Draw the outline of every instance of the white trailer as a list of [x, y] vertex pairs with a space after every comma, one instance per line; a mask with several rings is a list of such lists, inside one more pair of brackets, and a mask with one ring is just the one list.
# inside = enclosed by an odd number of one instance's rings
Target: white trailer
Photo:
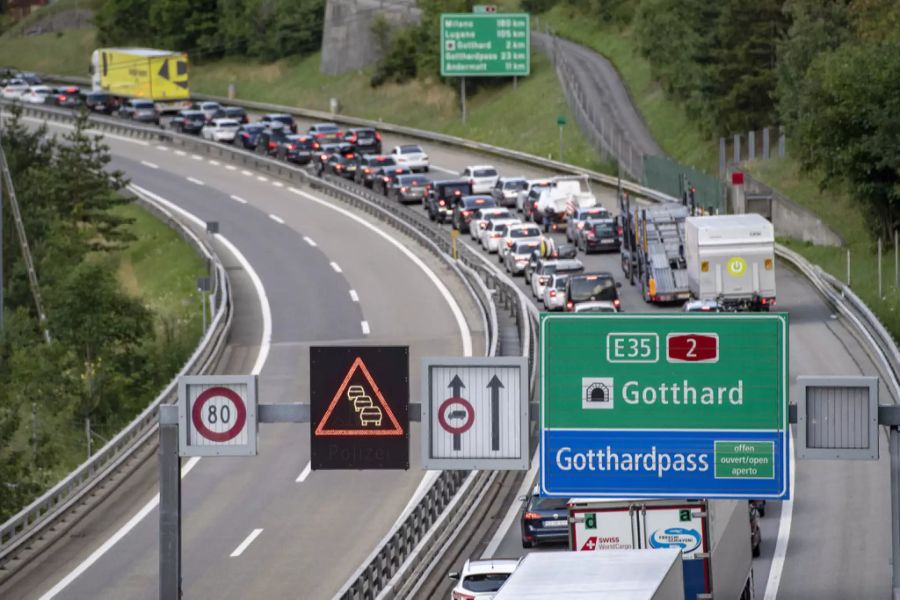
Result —
[[582, 600], [591, 599], [618, 600], [684, 600], [682, 576], [681, 553], [676, 550], [648, 550], [644, 551], [611, 551], [604, 553], [542, 552], [527, 554], [495, 596], [493, 600], [547, 600]]
[[571, 176], [557, 176], [549, 180], [549, 185], [541, 193], [533, 212], [535, 222], [545, 225], [546, 230], [564, 222], [578, 208], [588, 208], [600, 205], [597, 199], [593, 193], [587, 176], [581, 175], [573, 175]]
[[664, 499], [625, 500], [613, 499], [571, 499], [569, 505], [570, 549], [583, 553], [606, 555], [610, 552], [656, 549], [677, 549], [682, 556], [683, 578], [683, 597], [687, 600], [753, 600], [752, 556], [749, 507], [746, 500], [686, 500]]
[[759, 214], [688, 217], [685, 223], [686, 254], [689, 288], [694, 299], [701, 300], [715, 300], [726, 310], [746, 310], [767, 312], [775, 304], [776, 292], [774, 242], [774, 230], [772, 224]]

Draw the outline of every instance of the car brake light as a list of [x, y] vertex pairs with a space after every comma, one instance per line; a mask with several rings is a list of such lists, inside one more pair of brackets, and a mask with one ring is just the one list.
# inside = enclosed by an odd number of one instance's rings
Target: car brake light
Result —
[[58, 98], [58, 101], [63, 102], [68, 98], [64, 95], [60, 95], [56, 98]]
[[405, 193], [406, 192], [408, 191], [408, 188], [404, 186], [401, 186], [400, 189], [400, 191]]
[[349, 159], [354, 157], [353, 153], [348, 153], [344, 155], [344, 157]]
[[574, 307], [574, 303], [572, 301], [568, 301], [566, 304], [566, 308], [568, 311], [572, 311]]
[[289, 150], [293, 150], [297, 147], [293, 144], [286, 144], [286, 148]]
[[355, 143], [357, 141], [357, 137], [356, 134], [352, 134], [349, 139], [350, 144], [351, 143]]
[[386, 183], [390, 181], [390, 177], [386, 176], [383, 176], [382, 178], [385, 183]]
[[459, 196], [461, 195], [461, 191], [457, 190], [455, 192], [454, 190], [454, 195]]
[[462, 210], [461, 213], [464, 216], [468, 216], [473, 211], [466, 210]]
[[620, 301], [619, 299], [615, 299], [614, 301], [613, 299], [613, 305], [618, 308], [620, 305]]
[[476, 596], [454, 591], [452, 600], [476, 600]]
[[494, 233], [491, 233], [490, 237], [495, 239], [501, 237], [501, 234], [496, 232], [492, 232]]
[[589, 231], [585, 234], [588, 239], [594, 239], [595, 237], [595, 236], [594, 232], [590, 231]]
[[445, 205], [445, 201], [442, 199], [440, 200], [439, 201], [439, 206], [443, 206]]
[[621, 226], [617, 228], [617, 234], [621, 236], [623, 232], [623, 228]]
[[542, 518], [540, 514], [532, 512], [525, 512], [523, 516], [524, 521], [525, 520], [541, 520]]
[[486, 228], [487, 224], [487, 223], [483, 221], [479, 223], [479, 228], [484, 229]]
[[375, 133], [375, 137], [379, 142], [382, 141], [382, 138], [379, 132], [376, 131]]
[[511, 248], [513, 244], [513, 241], [508, 239], [506, 243], [507, 247]]
[[577, 229], [582, 229], [584, 226], [584, 222], [578, 222], [576, 225]]
[[241, 134], [243, 138], [248, 139], [250, 138], [250, 134], [245, 132], [244, 132]]
[[556, 291], [555, 289], [551, 289], [549, 293], [549, 295], [551, 298], [556, 296]]

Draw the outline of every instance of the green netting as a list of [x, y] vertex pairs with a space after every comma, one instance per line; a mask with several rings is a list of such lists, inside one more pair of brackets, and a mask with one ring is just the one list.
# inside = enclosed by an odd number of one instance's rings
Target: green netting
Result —
[[684, 191], [691, 186], [696, 187], [695, 198], [695, 204], [705, 212], [720, 213], [726, 213], [726, 194], [724, 184], [715, 178], [691, 167], [683, 165], [664, 157], [644, 155], [643, 160], [643, 185], [681, 199]]

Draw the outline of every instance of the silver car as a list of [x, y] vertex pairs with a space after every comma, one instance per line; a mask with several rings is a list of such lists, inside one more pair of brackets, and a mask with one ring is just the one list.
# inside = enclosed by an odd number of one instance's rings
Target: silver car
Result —
[[486, 165], [467, 166], [461, 173], [461, 178], [467, 181], [470, 185], [472, 189], [472, 194], [490, 194], [491, 191], [499, 177], [497, 170], [492, 166]]
[[502, 240], [506, 232], [508, 226], [521, 223], [518, 219], [496, 219], [489, 222], [489, 226], [482, 231], [480, 240], [483, 248], [489, 253], [494, 253], [498, 252]]
[[610, 301], [590, 301], [588, 302], [583, 302], [575, 304], [573, 312], [592, 312], [615, 313], [620, 312], [614, 303]]
[[527, 186], [527, 180], [522, 177], [500, 177], [494, 186], [491, 193], [498, 206], [508, 207], [512, 207], [516, 206], [518, 193]]
[[542, 299], [545, 286], [551, 281], [551, 276], [557, 273], [564, 274], [580, 273], [584, 271], [584, 265], [579, 259], [551, 259], [549, 260], [542, 260], [536, 267], [531, 277], [531, 286], [533, 295], [537, 299]]
[[491, 220], [498, 219], [512, 219], [513, 217], [508, 209], [500, 207], [481, 208], [476, 210], [470, 222], [469, 228], [472, 239], [480, 242], [481, 233], [487, 227]]
[[566, 281], [569, 275], [565, 273], [552, 274], [550, 281], [544, 288], [542, 299], [545, 309], [549, 311], [560, 311], [564, 309], [566, 301]]
[[499, 245], [498, 254], [499, 254], [498, 261], [503, 262], [506, 254], [513, 246], [516, 242], [528, 240], [541, 241], [542, 235], [540, 228], [536, 225], [531, 223], [522, 223], [508, 226], [506, 232]]
[[526, 265], [532, 253], [536, 250], [540, 249], [541, 240], [528, 240], [515, 243], [511, 249], [507, 252], [504, 260], [506, 269], [512, 276], [523, 274]]

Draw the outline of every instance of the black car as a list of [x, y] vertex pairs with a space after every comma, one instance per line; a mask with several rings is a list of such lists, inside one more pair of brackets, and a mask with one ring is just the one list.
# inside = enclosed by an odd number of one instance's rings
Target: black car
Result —
[[411, 202], [419, 202], [423, 199], [429, 182], [428, 178], [420, 174], [407, 174], [391, 179], [393, 180], [388, 184], [387, 197], [404, 203]]
[[66, 86], [64, 87], [55, 88], [53, 94], [48, 94], [45, 99], [45, 103], [65, 108], [77, 108], [81, 106], [82, 102], [82, 98], [80, 88], [73, 86]]
[[372, 190], [387, 196], [389, 187], [391, 183], [401, 176], [411, 174], [411, 170], [405, 167], [396, 165], [387, 167], [381, 167], [373, 180]]
[[280, 123], [289, 128], [291, 133], [297, 133], [297, 125], [294, 119], [291, 115], [274, 113], [261, 116], [260, 122], [269, 125], [275, 123]]
[[266, 129], [265, 125], [258, 123], [252, 123], [243, 125], [239, 127], [232, 143], [244, 149], [251, 150], [255, 150], [259, 134]]
[[327, 173], [350, 179], [354, 178], [357, 166], [356, 158], [357, 154], [355, 150], [352, 146], [344, 145], [335, 152], [331, 153], [328, 159], [325, 163], [324, 168]]
[[358, 183], [368, 187], [372, 187], [378, 171], [384, 167], [391, 167], [397, 165], [392, 157], [378, 154], [371, 154], [369, 155], [358, 155], [357, 168], [354, 180]]
[[311, 166], [318, 176], [322, 176], [331, 167], [328, 163], [332, 156], [345, 151], [351, 152], [353, 147], [340, 143], [335, 143], [331, 144], [320, 144], [320, 146], [314, 153]]
[[226, 118], [235, 120], [242, 124], [249, 124], [249, 117], [245, 109], [238, 107], [226, 106], [220, 108], [215, 112], [210, 120], [222, 118]]
[[610, 301], [618, 310], [621, 304], [618, 293], [618, 289], [622, 284], [615, 281], [613, 275], [607, 272], [596, 272], [594, 273], [584, 273], [570, 276], [567, 281], [566, 288], [566, 311], [573, 312], [577, 303], [593, 301]]
[[424, 199], [425, 209], [432, 221], [444, 222], [452, 217], [453, 206], [458, 198], [472, 195], [472, 188], [468, 181], [459, 179], [435, 181], [428, 186], [428, 190]]
[[496, 207], [497, 203], [491, 196], [481, 195], [470, 195], [457, 198], [453, 204], [452, 227], [458, 230], [462, 233], [468, 232], [470, 223], [473, 215], [476, 210], [482, 208]]
[[620, 240], [617, 225], [615, 219], [591, 219], [584, 222], [583, 227], [576, 232], [575, 243], [578, 248], [587, 254], [596, 250], [609, 250], [618, 251], [620, 244]]
[[91, 111], [106, 114], [110, 114], [118, 108], [118, 103], [115, 98], [105, 92], [99, 91], [85, 92], [83, 96], [85, 106]]
[[204, 112], [197, 110], [182, 110], [169, 122], [169, 127], [175, 131], [181, 133], [198, 135], [206, 123], [206, 118]]
[[319, 148], [319, 145], [311, 136], [300, 134], [287, 135], [285, 140], [279, 146], [277, 152], [277, 158], [300, 165], [305, 165], [310, 163], [315, 153]]
[[568, 544], [569, 538], [568, 511], [568, 500], [563, 498], [541, 498], [536, 489], [533, 494], [523, 499], [524, 505], [521, 520], [521, 529], [522, 547], [529, 548], [541, 543]]
[[374, 129], [370, 128], [351, 128], [346, 131], [343, 137], [345, 142], [354, 146], [358, 152], [365, 154], [380, 154], [382, 151], [382, 139], [380, 133]]
[[279, 144], [283, 143], [287, 138], [288, 134], [285, 127], [280, 126], [267, 127], [260, 132], [256, 141], [256, 152], [263, 155], [276, 156], [278, 150]]
[[156, 109], [153, 101], [140, 99], [129, 99], [120, 107], [117, 114], [121, 117], [143, 123], [153, 123], [158, 125], [160, 121], [160, 116]]
[[345, 141], [338, 126], [334, 123], [316, 123], [310, 126], [307, 132], [314, 137], [319, 143], [324, 144], [340, 143]]

